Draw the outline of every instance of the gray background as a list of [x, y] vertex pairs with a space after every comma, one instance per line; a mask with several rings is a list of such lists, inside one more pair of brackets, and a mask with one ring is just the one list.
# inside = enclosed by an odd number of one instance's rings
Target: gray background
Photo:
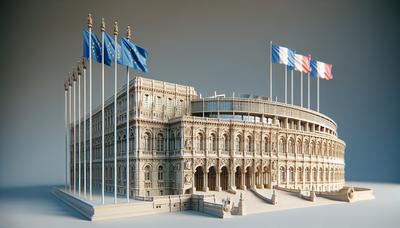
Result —
[[[2, 33], [0, 37], [0, 97], [1, 101], [0, 154], [0, 187], [59, 184], [64, 182], [65, 163], [64, 144], [64, 101], [63, 80], [82, 53], [81, 29], [86, 25], [87, 12], [92, 12], [98, 32], [101, 17], [105, 17], [109, 33], [114, 20], [118, 20], [122, 33], [127, 24], [133, 26], [133, 40], [147, 49], [150, 54], [148, 63], [150, 71], [146, 77], [194, 86], [200, 93], [209, 95], [215, 90], [229, 94], [250, 93], [268, 95], [269, 50], [267, 44], [270, 40], [297, 50], [305, 54], [311, 53], [315, 59], [334, 64], [334, 81], [321, 81], [321, 112], [333, 118], [339, 125], [339, 137], [346, 141], [346, 179], [351, 180], [390, 182], [400, 182], [398, 130], [400, 126], [397, 116], [400, 108], [398, 98], [399, 78], [397, 66], [400, 36], [399, 29], [399, 5], [386, 1], [231, 1], [67, 1], [63, 2], [47, 1], [24, 2], [16, 1], [1, 2], [0, 27]], [[274, 95], [283, 100], [283, 66], [274, 65]], [[100, 103], [100, 66], [95, 64], [94, 85], [95, 106]], [[113, 93], [112, 68], [106, 70], [106, 97]], [[299, 80], [295, 74], [295, 103], [299, 103]], [[313, 81], [312, 93], [313, 107], [315, 107], [315, 81]], [[122, 76], [119, 85], [125, 83]]]

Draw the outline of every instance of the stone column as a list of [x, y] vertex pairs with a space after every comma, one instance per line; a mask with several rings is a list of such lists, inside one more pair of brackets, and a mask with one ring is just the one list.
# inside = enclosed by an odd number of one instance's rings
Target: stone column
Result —
[[220, 173], [221, 173], [219, 168], [215, 168], [217, 169], [216, 172], [216, 189], [214, 190], [219, 191], [221, 191], [222, 187], [221, 189], [220, 178]]
[[208, 172], [207, 165], [204, 171], [204, 177], [203, 175], [204, 181], [204, 191], [207, 192], [209, 191], [208, 184]]

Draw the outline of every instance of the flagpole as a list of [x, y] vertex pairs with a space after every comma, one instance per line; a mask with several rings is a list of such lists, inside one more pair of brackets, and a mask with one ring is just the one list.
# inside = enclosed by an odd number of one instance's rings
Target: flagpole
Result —
[[301, 107], [303, 107], [303, 71], [301, 71], [300, 74], [301, 84], [300, 82], [301, 86], [301, 92], [300, 90], [301, 94]]
[[83, 81], [84, 87], [83, 85], [84, 89], [83, 96], [84, 97], [83, 117], [84, 124], [83, 131], [84, 136], [83, 138], [84, 156], [83, 154], [84, 161], [83, 166], [84, 164], [84, 198], [86, 198], [87, 188], [87, 162], [86, 158], [87, 150], [86, 146], [87, 144], [87, 135], [86, 116], [86, 83], [87, 79], [86, 74], [86, 63], [84, 58], [82, 58], [83, 74], [84, 83]]
[[272, 102], [272, 41], [270, 41], [270, 73], [269, 71], [270, 75], [270, 89], [269, 93], [270, 92], [269, 96]]
[[287, 105], [287, 66], [285, 66], [285, 81], [284, 79], [285, 85], [285, 102]]
[[73, 105], [74, 114], [73, 117], [73, 129], [74, 141], [73, 139], [74, 146], [73, 155], [74, 169], [73, 173], [74, 179], [73, 181], [74, 185], [74, 195], [76, 192], [76, 75], [74, 70], [72, 75], [73, 79], [73, 89], [74, 93], [73, 98], [74, 96]]
[[103, 17], [101, 23], [102, 43], [102, 89], [102, 110], [101, 114], [102, 118], [101, 123], [102, 121], [102, 142], [101, 161], [101, 168], [102, 180], [101, 199], [101, 203], [104, 204], [104, 179], [104, 154], [105, 150], [104, 145], [105, 145], [104, 134], [104, 105], [105, 107], [104, 100], [104, 54], [104, 39], [105, 24], [104, 19]]
[[[129, 68], [127, 65], [127, 96], [127, 118], [126, 123], [127, 121], [126, 138], [127, 142], [126, 143], [126, 168], [127, 166], [126, 173], [126, 195], [127, 201], [129, 204], [130, 183], [129, 170], [130, 172], [129, 151], [129, 145], [130, 131], [129, 126], [130, 128], [129, 119], [130, 110], [129, 107], [129, 91], [130, 85], [129, 87], [130, 81]], [[131, 33], [130, 26], [127, 27], [127, 32], [126, 36], [129, 41], [131, 37]], [[134, 136], [137, 138], [137, 135]]]
[[81, 193], [81, 71], [79, 63], [77, 66], [78, 80], [78, 148], [79, 146], [78, 151], [78, 194], [80, 197]]
[[[69, 154], [70, 154], [68, 162], [69, 163], [68, 172], [69, 174], [70, 172], [70, 168], [71, 166], [70, 161], [72, 153], [71, 143], [72, 142], [71, 138], [71, 130], [72, 116], [72, 112], [71, 107], [72, 109], [71, 102], [72, 98], [71, 100], [72, 88], [72, 79], [70, 73], [69, 75], [69, 131], [68, 129], [69, 135], [69, 143], [68, 141], [69, 147]], [[71, 182], [69, 179], [69, 190], [70, 192], [72, 191]], [[70, 173], [69, 177], [70, 179], [71, 174]]]
[[317, 112], [319, 112], [319, 77], [317, 74]]
[[92, 200], [92, 137], [93, 132], [92, 127], [93, 129], [92, 122], [92, 43], [92, 38], [91, 33], [92, 31], [93, 21], [90, 13], [88, 16], [89, 42], [89, 199]]
[[114, 202], [116, 205], [117, 201], [117, 81], [117, 64], [118, 66], [117, 59], [117, 52], [118, 42], [117, 44], [118, 27], [117, 22], [115, 22], [114, 27], [114, 37], [115, 41], [114, 50], [115, 51], [114, 56], [114, 74], [115, 78], [114, 85]]
[[293, 70], [291, 70], [291, 105], [293, 105]]
[[308, 97], [308, 104], [307, 102], [308, 106], [308, 109], [310, 109], [310, 73], [308, 73], [308, 78], [307, 76], [308, 83], [308, 87], [307, 85], [308, 90], [308, 94], [307, 99]]
[[65, 166], [66, 170], [65, 183], [65, 190], [67, 190], [68, 180], [68, 121], [67, 123], [68, 115], [68, 83], [68, 79], [64, 81], [64, 85], [65, 101], [65, 150], [66, 162]]

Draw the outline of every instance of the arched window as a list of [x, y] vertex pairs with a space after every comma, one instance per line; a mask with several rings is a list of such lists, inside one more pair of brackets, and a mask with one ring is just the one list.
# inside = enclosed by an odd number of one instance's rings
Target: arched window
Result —
[[325, 141], [323, 144], [323, 152], [324, 154], [322, 155], [327, 156], [328, 155], [327, 150], [327, 145]]
[[315, 142], [313, 140], [311, 143], [311, 153], [312, 155], [316, 155], [316, 153], [315, 148], [316, 150], [315, 146]]
[[223, 144], [224, 142], [223, 147], [223, 151], [229, 151], [229, 138], [227, 134], [224, 134], [223, 137]]
[[295, 179], [294, 173], [294, 169], [295, 168], [291, 167], [289, 169], [289, 181], [292, 183], [294, 183]]
[[297, 141], [296, 150], [297, 155], [298, 154], [302, 154], [302, 144], [300, 139], [298, 139]]
[[285, 151], [285, 143], [283, 138], [281, 138], [279, 139], [278, 148], [278, 152], [280, 153], [284, 153]]
[[319, 170], [319, 179], [322, 183], [324, 175], [323, 174], [323, 170], [321, 167]]
[[333, 182], [334, 180], [334, 170], [335, 169], [331, 168], [330, 173], [330, 181]]
[[164, 173], [163, 166], [159, 166], [158, 169], [158, 181], [163, 181], [164, 179]]
[[304, 150], [303, 150], [306, 155], [309, 155], [309, 144], [308, 140], [305, 140], [303, 146], [304, 146]]
[[217, 139], [215, 134], [213, 132], [211, 135], [211, 150], [213, 151], [217, 151]]
[[303, 180], [303, 176], [302, 169], [303, 168], [299, 167], [297, 169], [297, 182], [302, 182]]
[[145, 168], [145, 181], [151, 181], [151, 169], [150, 165], [147, 165]]
[[329, 180], [329, 170], [327, 167], [325, 170], [325, 181], [328, 182]]
[[247, 148], [245, 149], [249, 152], [252, 152], [254, 147], [252, 138], [251, 136], [247, 136], [246, 141]]
[[144, 151], [148, 152], [152, 150], [152, 141], [151, 134], [148, 132], [146, 132], [144, 136]]
[[145, 107], [150, 107], [151, 105], [151, 98], [149, 94], [144, 94], [144, 99], [143, 103]]
[[290, 154], [294, 154], [295, 144], [293, 139], [291, 138], [289, 141], [289, 152]]
[[311, 174], [310, 169], [311, 168], [307, 167], [305, 168], [306, 180], [308, 182], [312, 181], [311, 180]]
[[172, 151], [175, 150], [175, 136], [173, 132], [170, 137], [170, 145], [169, 143], [170, 148], [168, 148]]
[[197, 138], [197, 148], [202, 151], [203, 149], [204, 151], [204, 138], [202, 133], [198, 133]]
[[164, 149], [164, 139], [163, 134], [159, 133], [157, 136], [157, 151], [163, 151]]
[[242, 151], [242, 142], [240, 134], [239, 136], [238, 134], [235, 138], [235, 150], [240, 151]]
[[317, 180], [318, 176], [317, 168], [314, 167], [313, 170], [313, 179], [316, 183], [318, 179]]
[[286, 181], [286, 171], [285, 167], [281, 166], [280, 169], [280, 179], [281, 183], [285, 183]]
[[317, 155], [322, 155], [321, 152], [321, 142], [317, 142], [317, 150], [316, 148], [317, 152], [316, 150]]
[[265, 153], [269, 152], [269, 142], [268, 137], [265, 137], [264, 140], [264, 149]]

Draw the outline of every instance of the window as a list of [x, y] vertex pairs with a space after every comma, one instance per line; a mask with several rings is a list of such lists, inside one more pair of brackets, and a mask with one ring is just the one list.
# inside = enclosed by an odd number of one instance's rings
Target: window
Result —
[[223, 151], [229, 151], [229, 139], [227, 134], [224, 134], [222, 139], [223, 139], [224, 144]]
[[291, 139], [289, 141], [289, 152], [290, 154], [294, 154], [294, 150], [295, 144], [294, 146], [294, 141], [295, 140]]
[[159, 166], [158, 169], [158, 181], [163, 181], [164, 179], [164, 175], [163, 166]]
[[266, 153], [269, 152], [269, 141], [267, 137], [265, 137], [264, 140], [264, 150]]
[[197, 138], [197, 148], [200, 150], [204, 150], [204, 138], [202, 134], [203, 133], [198, 133]]
[[278, 151], [279, 153], [283, 153], [287, 152], [285, 150], [285, 143], [283, 138], [280, 138], [278, 145]]
[[151, 168], [148, 164], [145, 168], [145, 181], [151, 181]]
[[246, 138], [246, 142], [247, 148], [246, 148], [248, 152], [252, 152], [253, 150], [254, 145], [253, 147], [253, 141], [251, 136], [249, 136]]
[[299, 154], [302, 154], [302, 144], [300, 139], [298, 140], [297, 141], [297, 146], [296, 150], [298, 151], [295, 151]]
[[318, 176], [317, 170], [314, 166], [313, 171], [313, 180], [316, 182], [318, 179], [317, 180]]
[[241, 151], [242, 147], [241, 136], [239, 135], [238, 134], [235, 138], [235, 148], [237, 151]]
[[291, 167], [289, 169], [289, 181], [292, 183], [295, 181], [294, 176], [295, 178], [294, 173], [294, 169], [295, 168]]
[[215, 134], [213, 132], [211, 135], [211, 147], [212, 151], [217, 151], [217, 139]]
[[286, 181], [286, 172], [285, 167], [281, 166], [283, 167], [280, 167], [280, 179], [282, 183], [285, 183]]
[[163, 151], [164, 149], [164, 138], [162, 134], [161, 133], [157, 135], [157, 151]]
[[144, 97], [143, 105], [146, 107], [150, 107], [151, 105], [151, 98], [149, 94], [145, 94]]
[[152, 145], [151, 147], [152, 141], [151, 136], [149, 132], [146, 132], [144, 136], [144, 151], [148, 152], [152, 150]]
[[302, 182], [303, 181], [302, 170], [299, 166], [297, 169], [297, 180], [298, 182]]

